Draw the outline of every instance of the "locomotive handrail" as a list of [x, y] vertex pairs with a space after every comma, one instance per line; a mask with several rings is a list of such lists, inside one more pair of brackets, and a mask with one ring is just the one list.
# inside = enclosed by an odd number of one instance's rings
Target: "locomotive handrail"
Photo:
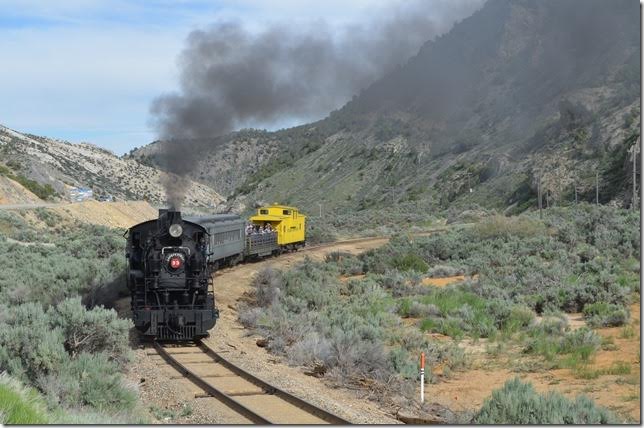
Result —
[[183, 246], [168, 246], [166, 247], [162, 247], [161, 254], [164, 255], [165, 255], [165, 251], [168, 249], [174, 250], [177, 249], [186, 250], [188, 254], [189, 257], [190, 255], [190, 248]]

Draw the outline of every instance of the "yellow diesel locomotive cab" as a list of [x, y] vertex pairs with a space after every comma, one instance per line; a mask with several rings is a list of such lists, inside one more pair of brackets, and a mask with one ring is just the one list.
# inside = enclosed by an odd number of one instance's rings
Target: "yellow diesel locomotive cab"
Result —
[[278, 245], [286, 247], [295, 248], [303, 247], [305, 242], [305, 224], [306, 216], [299, 213], [298, 208], [276, 204], [261, 207], [257, 210], [257, 214], [249, 218], [251, 223], [262, 227], [268, 222], [277, 233], [277, 241]]

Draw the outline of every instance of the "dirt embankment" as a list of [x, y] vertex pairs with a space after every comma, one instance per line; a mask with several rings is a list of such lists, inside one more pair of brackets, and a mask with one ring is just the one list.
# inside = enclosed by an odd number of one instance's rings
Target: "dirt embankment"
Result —
[[157, 210], [148, 203], [143, 201], [109, 202], [85, 201], [85, 202], [65, 204], [50, 208], [49, 209], [65, 218], [92, 224], [101, 225], [114, 228], [128, 228], [141, 222], [157, 218], [158, 214]]
[[145, 201], [101, 202], [92, 200], [78, 203], [46, 203], [42, 201], [22, 204], [0, 205], [0, 209], [17, 212], [31, 224], [36, 227], [45, 229], [52, 226], [51, 221], [43, 217], [36, 209], [40, 209], [57, 215], [56, 223], [71, 224], [84, 223], [100, 225], [108, 227], [125, 229], [141, 222], [158, 218], [158, 211]]
[[37, 196], [19, 183], [4, 176], [0, 176], [0, 205], [17, 204], [26, 204], [43, 202]]

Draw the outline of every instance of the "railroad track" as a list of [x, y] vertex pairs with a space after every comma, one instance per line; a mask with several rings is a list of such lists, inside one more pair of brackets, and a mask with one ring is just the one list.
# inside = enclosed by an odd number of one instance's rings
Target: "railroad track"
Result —
[[350, 422], [276, 387], [269, 384], [232, 363], [201, 341], [190, 344], [165, 344], [154, 341], [154, 348], [161, 357], [184, 376], [204, 391], [204, 397], [213, 396], [252, 423], [263, 424], [350, 424]]

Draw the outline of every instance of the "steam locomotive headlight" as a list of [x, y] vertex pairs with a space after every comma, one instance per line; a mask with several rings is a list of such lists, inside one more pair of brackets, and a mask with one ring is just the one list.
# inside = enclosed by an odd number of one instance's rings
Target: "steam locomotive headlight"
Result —
[[169, 232], [172, 237], [176, 238], [180, 237], [183, 231], [181, 225], [177, 224], [172, 224], [169, 228]]
[[182, 265], [182, 261], [180, 257], [176, 256], [172, 257], [171, 257], [169, 261], [169, 265], [172, 269], [176, 270], [179, 269]]

